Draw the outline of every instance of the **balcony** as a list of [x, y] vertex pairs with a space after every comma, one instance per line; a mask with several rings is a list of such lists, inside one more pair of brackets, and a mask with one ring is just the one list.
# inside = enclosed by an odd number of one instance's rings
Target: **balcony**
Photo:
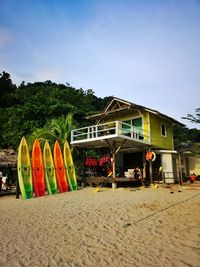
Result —
[[106, 142], [110, 141], [114, 141], [117, 143], [126, 143], [126, 147], [150, 145], [149, 132], [126, 123], [121, 121], [116, 121], [100, 124], [98, 124], [73, 130], [72, 129], [71, 136], [71, 145], [89, 146], [103, 147]]

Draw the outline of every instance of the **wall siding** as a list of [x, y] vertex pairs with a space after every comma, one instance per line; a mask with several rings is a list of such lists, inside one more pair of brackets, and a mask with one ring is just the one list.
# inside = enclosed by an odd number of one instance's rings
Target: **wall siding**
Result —
[[[156, 147], [161, 148], [172, 150], [174, 149], [173, 146], [173, 137], [172, 124], [166, 120], [162, 119], [158, 117], [153, 114], [149, 114], [150, 120], [151, 138], [151, 145]], [[165, 137], [161, 135], [161, 123], [165, 124], [166, 126], [166, 128], [167, 136]]]

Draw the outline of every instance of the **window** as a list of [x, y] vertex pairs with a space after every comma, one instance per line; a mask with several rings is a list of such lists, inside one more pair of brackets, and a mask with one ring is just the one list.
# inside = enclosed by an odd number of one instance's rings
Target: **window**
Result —
[[142, 118], [137, 118], [132, 120], [132, 125], [136, 127], [136, 128], [140, 128], [141, 130], [142, 126]]
[[130, 135], [131, 133], [131, 120], [126, 120], [128, 121], [123, 121], [122, 127], [123, 131], [122, 131], [124, 135]]
[[165, 124], [161, 124], [161, 135], [165, 137], [167, 136], [166, 127], [166, 125]]
[[142, 118], [140, 117], [136, 117], [138, 118], [134, 118], [130, 120], [122, 121], [122, 133], [125, 135], [133, 137], [133, 138], [142, 139], [144, 138], [143, 134], [142, 123]]

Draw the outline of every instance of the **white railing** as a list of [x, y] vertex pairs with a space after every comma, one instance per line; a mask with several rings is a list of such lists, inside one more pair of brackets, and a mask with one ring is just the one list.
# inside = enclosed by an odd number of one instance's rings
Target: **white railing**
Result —
[[134, 139], [145, 143], [149, 143], [149, 132], [144, 130], [144, 129], [136, 127], [121, 121], [113, 121], [115, 122], [111, 122], [95, 125], [90, 126], [72, 130], [71, 135], [71, 142], [83, 141], [87, 140], [96, 139], [101, 139], [109, 136], [112, 137], [113, 135], [118, 136], [120, 136]]

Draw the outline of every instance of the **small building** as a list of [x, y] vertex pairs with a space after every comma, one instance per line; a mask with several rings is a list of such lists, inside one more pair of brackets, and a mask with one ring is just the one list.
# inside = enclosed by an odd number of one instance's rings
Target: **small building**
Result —
[[[71, 133], [71, 145], [89, 148], [102, 148], [109, 147], [112, 156], [113, 174], [114, 178], [116, 175], [116, 169], [119, 168], [123, 170], [123, 176], [128, 178], [131, 174], [132, 169], [136, 166], [143, 170], [143, 176], [148, 179], [149, 178], [151, 182], [159, 180], [169, 183], [174, 183], [179, 181], [181, 174], [181, 162], [179, 153], [174, 150], [173, 135], [173, 125], [185, 126], [183, 124], [174, 119], [155, 110], [139, 105], [132, 103], [128, 101], [113, 97], [101, 113], [90, 116], [86, 119], [93, 121], [90, 126], [73, 130]], [[154, 158], [146, 161], [146, 153], [150, 151], [154, 153]], [[162, 176], [160, 174], [162, 168]]]
[[192, 174], [196, 174], [200, 179], [200, 157], [199, 153], [200, 149], [200, 143], [195, 143], [185, 142], [187, 143], [183, 143], [179, 144], [178, 150], [181, 156], [181, 163], [183, 176], [183, 180], [187, 181]]

